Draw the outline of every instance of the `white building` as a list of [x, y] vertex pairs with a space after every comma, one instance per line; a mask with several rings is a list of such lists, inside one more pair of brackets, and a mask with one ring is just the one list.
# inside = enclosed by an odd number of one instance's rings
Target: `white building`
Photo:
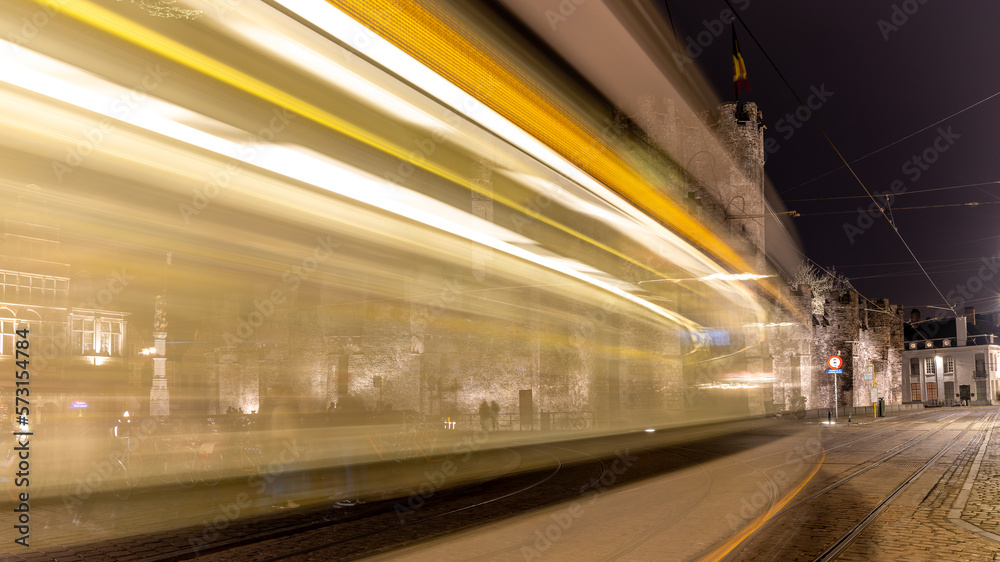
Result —
[[995, 315], [976, 315], [973, 307], [967, 307], [963, 316], [957, 318], [920, 320], [918, 311], [914, 310], [909, 323], [905, 325], [903, 359], [904, 369], [904, 402], [944, 405], [964, 404], [985, 405], [1000, 403], [1000, 373], [997, 368], [1000, 361], [1000, 328]]

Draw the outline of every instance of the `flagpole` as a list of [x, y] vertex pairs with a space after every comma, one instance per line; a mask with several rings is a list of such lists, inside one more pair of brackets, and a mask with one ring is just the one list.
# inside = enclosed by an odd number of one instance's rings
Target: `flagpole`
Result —
[[733, 84], [735, 101], [737, 102], [737, 109], [739, 105], [739, 85], [738, 81], [739, 77], [739, 68], [738, 61], [739, 57], [738, 44], [736, 36], [736, 22], [734, 17], [732, 24], [733, 59]]
[[749, 92], [750, 88], [747, 78], [747, 72], [738, 43], [736, 29], [736, 19], [734, 18], [732, 25], [732, 37], [733, 51], [732, 55], [733, 65], [733, 74], [734, 94], [738, 107], [741, 86], [745, 87]]

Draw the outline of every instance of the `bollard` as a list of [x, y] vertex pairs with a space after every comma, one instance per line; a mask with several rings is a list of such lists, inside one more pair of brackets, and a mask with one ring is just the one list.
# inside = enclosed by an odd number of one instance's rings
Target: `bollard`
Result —
[[828, 423], [832, 423], [832, 420], [831, 413], [832, 412], [828, 411]]

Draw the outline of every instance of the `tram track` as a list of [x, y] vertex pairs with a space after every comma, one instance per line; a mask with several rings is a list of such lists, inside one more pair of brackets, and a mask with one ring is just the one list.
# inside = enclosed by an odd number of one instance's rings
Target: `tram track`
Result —
[[[309, 547], [281, 551], [265, 560], [281, 560], [355, 542], [369, 540], [381, 534], [396, 532], [419, 526], [428, 522], [511, 498], [543, 484], [558, 474], [564, 467], [557, 457], [551, 456], [555, 461], [553, 469], [516, 474], [507, 473], [491, 478], [481, 478], [454, 488], [435, 490], [419, 509], [408, 509], [406, 518], [400, 517], [399, 506], [408, 499], [406, 495], [391, 497], [348, 508], [340, 508], [331, 504], [289, 514], [294, 523], [215, 542], [204, 547], [185, 549], [149, 560], [168, 560], [191, 559], [210, 554], [215, 559], [225, 558], [225, 552], [267, 541], [276, 541], [310, 532], [321, 532], [332, 527], [349, 528], [353, 526], [366, 528], [348, 536]], [[494, 497], [478, 497], [469, 491], [490, 483], [506, 480], [518, 482], [517, 489]], [[460, 495], [474, 498], [471, 504], [442, 511], [435, 507]], [[502, 449], [511, 453], [520, 458], [520, 454], [511, 449]], [[338, 556], [337, 559], [348, 559], [354, 556]], [[377, 528], [367, 528], [374, 524]]]
[[[891, 466], [899, 470], [907, 465], [893, 460], [906, 452], [912, 450], [955, 423], [966, 420], [973, 414], [961, 414], [949, 413], [932, 420], [944, 424], [907, 439], [889, 448], [879, 456], [856, 465], [844, 476], [786, 507], [755, 529], [748, 538], [720, 557], [713, 557], [707, 553], [700, 558], [706, 560], [735, 560], [774, 526], [793, 516], [796, 511], [811, 505], [826, 497], [833, 491], [881, 466]], [[892, 503], [904, 491], [977, 426], [980, 433], [984, 431], [983, 426], [989, 426], [987, 422], [996, 418], [996, 411], [979, 415], [957, 434], [945, 443], [929, 460], [920, 462], [905, 479], [882, 498], [857, 521], [827, 544], [815, 560], [833, 560], [862, 535]], [[887, 430], [874, 435], [825, 449], [826, 453], [893, 431]], [[774, 544], [768, 553], [780, 545]], [[813, 510], [822, 510], [817, 507]]]
[[[379, 542], [380, 535], [415, 535], [425, 539], [442, 533], [455, 531], [454, 525], [442, 524], [436, 530], [427, 528], [439, 521], [444, 521], [470, 513], [478, 513], [492, 504], [517, 501], [519, 497], [548, 483], [568, 469], [581, 470], [580, 465], [569, 466], [560, 458], [541, 447], [525, 447], [523, 451], [547, 456], [549, 469], [535, 470], [525, 473], [500, 475], [495, 478], [484, 478], [455, 488], [437, 491], [420, 509], [410, 511], [405, 520], [399, 516], [399, 506], [406, 496], [393, 498], [347, 509], [331, 508], [316, 510], [310, 520], [214, 543], [208, 548], [188, 549], [150, 560], [166, 560], [189, 559], [210, 554], [216, 560], [229, 559], [226, 552], [233, 552], [234, 559], [244, 559], [238, 553], [241, 547], [267, 542], [273, 543], [275, 555], [255, 559], [273, 561], [309, 556], [324, 551], [337, 550], [327, 558], [350, 559], [377, 554], [378, 549], [372, 550], [370, 545]], [[332, 527], [337, 527], [337, 540], [320, 540], [306, 547], [290, 548], [280, 542], [284, 540], [298, 541], [301, 536], [311, 533], [324, 533]], [[592, 463], [598, 467], [591, 472], [590, 484], [597, 483], [607, 468], [602, 459], [594, 457]], [[542, 508], [562, 500], [558, 499], [538, 505], [532, 505], [531, 509]], [[396, 544], [393, 540], [386, 540], [386, 550]], [[491, 490], [483, 494], [482, 489]]]
[[[299, 556], [315, 553], [354, 541], [369, 539], [384, 533], [398, 531], [406, 527], [413, 527], [425, 524], [431, 521], [460, 513], [512, 498], [517, 495], [525, 493], [548, 482], [559, 474], [564, 465], [561, 459], [555, 455], [550, 455], [555, 463], [554, 468], [551, 472], [525, 486], [507, 493], [468, 505], [451, 509], [415, 519], [409, 522], [404, 522], [397, 526], [389, 526], [373, 531], [334, 541], [331, 541], [292, 551], [268, 558], [262, 559], [266, 562], [275, 562]], [[596, 459], [602, 469], [595, 478], [595, 482], [605, 472], [603, 461]], [[529, 450], [544, 452], [541, 448], [530, 447]]]
[[[856, 524], [847, 532], [842, 535], [831, 545], [814, 560], [824, 562], [835, 559], [871, 526], [897, 497], [939, 459], [957, 442], [969, 432], [973, 426], [988, 419], [992, 422], [996, 417], [996, 411], [981, 416], [948, 442], [939, 452], [934, 455], [884, 499], [870, 511]], [[977, 431], [983, 432], [984, 428]]]

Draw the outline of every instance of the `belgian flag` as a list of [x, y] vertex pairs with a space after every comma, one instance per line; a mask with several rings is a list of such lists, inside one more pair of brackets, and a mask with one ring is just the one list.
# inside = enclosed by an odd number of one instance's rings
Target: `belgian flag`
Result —
[[740, 93], [752, 91], [747, 78], [747, 73], [743, 59], [739, 49], [736, 33], [735, 22], [732, 29], [733, 53], [733, 79], [735, 94], [738, 100]]

